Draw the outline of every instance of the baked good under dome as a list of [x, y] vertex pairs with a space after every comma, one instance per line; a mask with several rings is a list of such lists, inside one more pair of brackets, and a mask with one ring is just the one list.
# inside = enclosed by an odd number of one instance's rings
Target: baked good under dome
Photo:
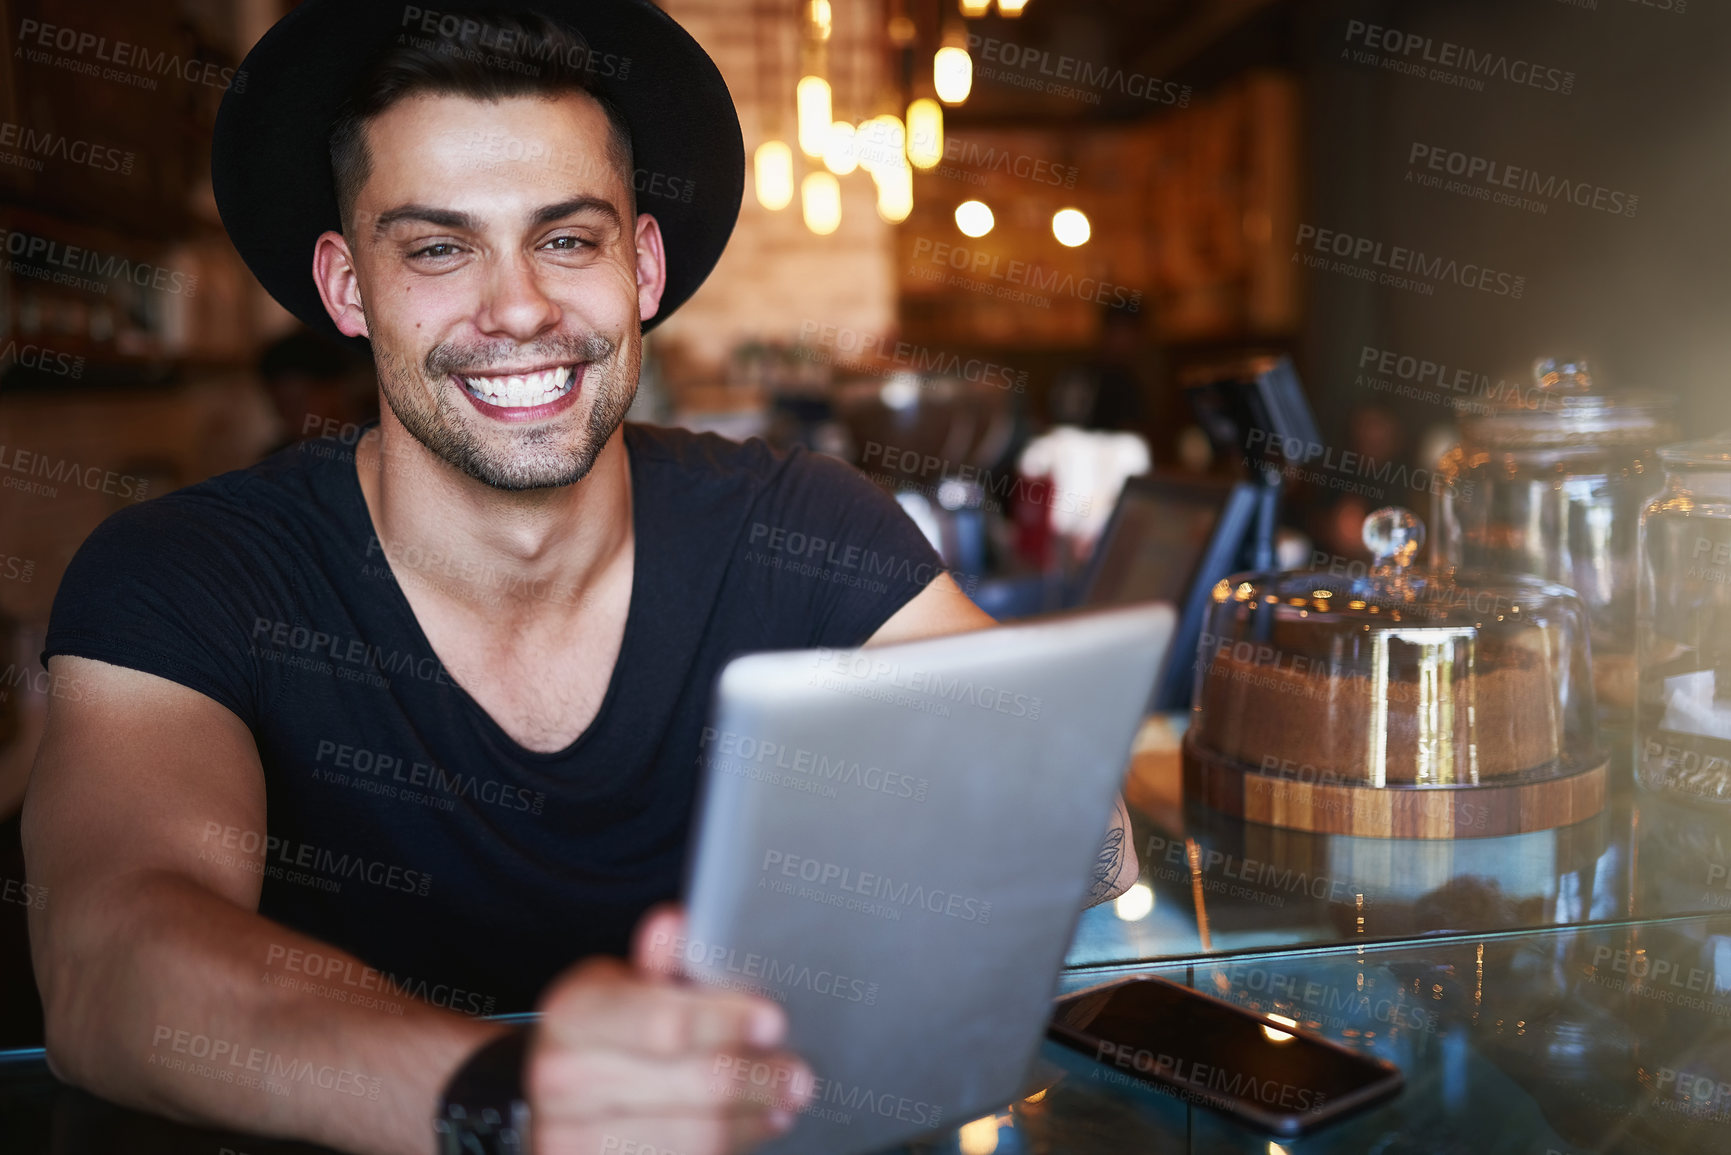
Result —
[[1217, 585], [1202, 635], [1191, 724], [1184, 745], [1187, 797], [1254, 820], [1306, 829], [1390, 836], [1444, 837], [1515, 832], [1578, 820], [1602, 807], [1605, 757], [1598, 740], [1585, 608], [1573, 591], [1538, 579], [1413, 566], [1424, 528], [1408, 511], [1389, 508], [1367, 518], [1365, 539], [1377, 562], [1361, 577], [1316, 572], [1240, 573]]

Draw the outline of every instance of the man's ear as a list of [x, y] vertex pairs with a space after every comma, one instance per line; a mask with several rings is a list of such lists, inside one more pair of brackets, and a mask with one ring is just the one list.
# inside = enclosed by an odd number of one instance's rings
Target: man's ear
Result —
[[341, 333], [352, 337], [369, 337], [353, 255], [344, 236], [337, 231], [325, 231], [315, 242], [312, 273], [325, 309]]
[[666, 286], [666, 268], [663, 238], [656, 217], [645, 212], [637, 217], [635, 231], [636, 273], [639, 296], [640, 320], [646, 321], [657, 315], [661, 298]]

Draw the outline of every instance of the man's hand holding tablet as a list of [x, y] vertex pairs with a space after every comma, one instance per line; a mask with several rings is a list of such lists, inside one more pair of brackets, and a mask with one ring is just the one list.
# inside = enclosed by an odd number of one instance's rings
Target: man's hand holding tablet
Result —
[[[670, 1151], [686, 1155], [713, 1155], [747, 1149], [787, 1129], [813, 1087], [811, 1072], [794, 1056], [777, 1048], [787, 1033], [786, 1015], [774, 1001], [744, 992], [695, 986], [678, 981], [679, 963], [670, 945], [684, 938], [684, 918], [676, 908], [662, 907], [645, 916], [635, 935], [632, 965], [602, 957], [588, 959], [568, 971], [547, 992], [530, 1042], [523, 1083], [531, 1108], [535, 1155], [600, 1152], [641, 1155]], [[752, 1070], [746, 1095], [732, 1073]]]

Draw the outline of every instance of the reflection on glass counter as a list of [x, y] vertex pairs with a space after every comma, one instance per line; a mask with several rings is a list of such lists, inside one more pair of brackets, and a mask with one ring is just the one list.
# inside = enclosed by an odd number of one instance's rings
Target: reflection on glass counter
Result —
[[[1210, 1111], [1189, 1110], [1165, 1092], [1126, 1080], [1084, 1057], [1049, 1046], [1045, 1057], [1062, 1070], [1039, 1100], [1011, 1110], [1020, 1146], [999, 1151], [1193, 1151], [1299, 1155], [1305, 1152], [1521, 1152], [1536, 1155], [1723, 1152], [1731, 1147], [1731, 919], [1698, 917], [1641, 924], [1551, 930], [1245, 958], [1153, 968], [1156, 973], [1258, 1012], [1283, 1015], [1316, 1032], [1399, 1065], [1408, 1086], [1393, 1102], [1299, 1139], [1271, 1140]], [[1065, 990], [1096, 984], [1109, 975], [1092, 969], [1066, 974]], [[1112, 1143], [1087, 1135], [1109, 1128]]]
[[1127, 790], [1141, 878], [1127, 895], [1084, 913], [1067, 959], [1071, 966], [1124, 963], [1259, 949], [1384, 941], [1399, 937], [1510, 930], [1731, 911], [1731, 825], [1717, 805], [1644, 794], [1633, 788], [1630, 744], [1613, 747], [1610, 763], [1611, 794], [1602, 814], [1572, 825], [1499, 837], [1446, 840], [1387, 839], [1311, 833], [1249, 822], [1186, 800], [1181, 790], [1175, 748], [1186, 719], [1159, 719], [1143, 735], [1157, 734], [1156, 750], [1139, 753]]

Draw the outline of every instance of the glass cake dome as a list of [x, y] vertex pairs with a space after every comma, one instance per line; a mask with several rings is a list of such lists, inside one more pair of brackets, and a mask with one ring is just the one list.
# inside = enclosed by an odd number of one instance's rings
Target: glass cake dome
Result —
[[1187, 791], [1194, 800], [1256, 820], [1306, 829], [1384, 836], [1452, 837], [1513, 832], [1561, 823], [1484, 806], [1451, 806], [1448, 793], [1499, 787], [1538, 787], [1506, 805], [1539, 808], [1564, 822], [1586, 817], [1602, 808], [1605, 754], [1597, 733], [1586, 611], [1573, 590], [1537, 578], [1413, 566], [1425, 529], [1412, 513], [1391, 506], [1368, 516], [1363, 536], [1376, 561], [1323, 571], [1239, 574], [1216, 585], [1202, 634], [1185, 756]]

